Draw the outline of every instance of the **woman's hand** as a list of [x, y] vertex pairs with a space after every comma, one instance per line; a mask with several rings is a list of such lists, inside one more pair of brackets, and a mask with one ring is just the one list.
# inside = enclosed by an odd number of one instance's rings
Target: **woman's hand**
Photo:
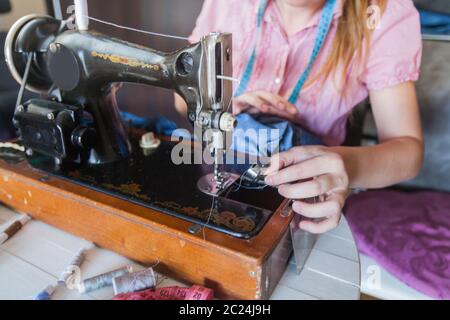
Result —
[[234, 114], [239, 114], [245, 112], [258, 112], [277, 116], [288, 119], [293, 117], [297, 112], [297, 108], [292, 104], [284, 98], [276, 94], [260, 90], [262, 91], [256, 91], [244, 94], [234, 99]]
[[[300, 228], [315, 234], [326, 232], [337, 227], [339, 223], [349, 187], [349, 180], [344, 161], [340, 155], [325, 147], [312, 146], [294, 148], [287, 152], [274, 156], [271, 160], [271, 164], [266, 173], [267, 174], [266, 183], [272, 186], [278, 187], [279, 193], [286, 198], [294, 200], [293, 205], [293, 210], [297, 213], [303, 216], [315, 220], [305, 220], [300, 223]], [[311, 204], [301, 200], [317, 197], [323, 198], [323, 202]]]

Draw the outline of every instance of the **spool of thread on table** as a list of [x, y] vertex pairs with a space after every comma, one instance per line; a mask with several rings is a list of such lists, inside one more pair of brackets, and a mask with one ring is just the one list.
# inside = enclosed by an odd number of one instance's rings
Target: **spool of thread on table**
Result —
[[43, 301], [50, 300], [52, 296], [56, 290], [57, 286], [49, 285], [35, 296], [34, 300], [37, 301]]
[[58, 281], [59, 284], [66, 284], [69, 279], [74, 273], [76, 268], [81, 268], [81, 266], [85, 260], [87, 252], [95, 245], [92, 244], [88, 247], [87, 247], [80, 249], [62, 273]]
[[81, 294], [86, 294], [103, 288], [112, 286], [113, 279], [124, 275], [132, 272], [132, 266], [127, 266], [122, 268], [87, 279], [80, 283], [78, 290]]
[[4, 232], [0, 234], [0, 245], [4, 243], [11, 238], [21, 230], [31, 219], [29, 216], [25, 215], [19, 219], [11, 224]]
[[154, 288], [156, 287], [157, 281], [156, 275], [152, 268], [150, 268], [145, 270], [137, 272], [124, 275], [113, 279], [113, 287], [115, 295], [135, 292]]

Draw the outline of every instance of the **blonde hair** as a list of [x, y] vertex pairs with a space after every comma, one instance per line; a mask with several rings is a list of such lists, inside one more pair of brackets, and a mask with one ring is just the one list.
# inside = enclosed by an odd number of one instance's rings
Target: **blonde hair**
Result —
[[[380, 13], [384, 12], [388, 0], [343, 0], [343, 13], [339, 20], [337, 32], [328, 57], [318, 74], [313, 77], [307, 82], [310, 84], [320, 79], [326, 80], [328, 77], [337, 75], [339, 76], [334, 78], [343, 84], [347, 82], [346, 75], [353, 61], [355, 61], [357, 69], [352, 77], [356, 78], [360, 76], [366, 64], [370, 48], [370, 41], [373, 30], [368, 23], [370, 6], [377, 6]], [[341, 74], [336, 73], [340, 70]]]

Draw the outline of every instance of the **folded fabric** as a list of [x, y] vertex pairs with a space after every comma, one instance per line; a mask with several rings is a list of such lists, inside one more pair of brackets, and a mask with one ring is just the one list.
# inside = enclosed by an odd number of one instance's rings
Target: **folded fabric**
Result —
[[237, 126], [234, 132], [233, 137], [232, 149], [240, 152], [256, 156], [270, 156], [279, 152], [283, 152], [293, 147], [296, 131], [292, 125], [285, 121], [272, 117], [254, 116], [245, 113], [237, 116]]
[[[287, 151], [295, 146], [302, 145], [322, 145], [321, 140], [309, 132], [290, 122], [276, 117], [264, 115], [252, 115], [244, 113], [237, 116], [237, 126], [233, 133], [232, 140], [231, 149], [238, 152], [260, 157], [269, 157], [277, 153]], [[193, 136], [186, 129], [177, 130], [177, 125], [172, 121], [164, 117], [146, 118], [139, 117], [130, 113], [122, 112], [121, 116], [125, 124], [134, 128], [144, 129], [165, 136], [176, 136], [188, 139], [193, 139]]]
[[419, 10], [422, 28], [422, 33], [426, 34], [441, 35], [450, 35], [450, 15], [427, 10]]
[[376, 260], [380, 265], [397, 278], [411, 287], [435, 299], [450, 299], [450, 194], [435, 192], [418, 192], [412, 193], [386, 190], [360, 193], [352, 196], [348, 199], [345, 212], [360, 251]]
[[252, 115], [244, 113], [237, 116], [237, 126], [233, 134], [233, 140], [231, 148], [239, 152], [262, 157], [267, 156], [271, 156], [277, 153], [287, 151], [295, 146], [304, 145], [322, 145], [321, 140], [293, 123], [276, 117], [264, 115]]

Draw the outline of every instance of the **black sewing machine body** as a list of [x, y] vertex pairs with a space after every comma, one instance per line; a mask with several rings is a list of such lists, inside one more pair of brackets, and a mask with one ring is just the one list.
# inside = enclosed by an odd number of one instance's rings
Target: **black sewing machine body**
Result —
[[[52, 113], [56, 104], [61, 101], [60, 111], [68, 105], [88, 114], [95, 122], [95, 134], [98, 138], [94, 146], [90, 147], [88, 162], [94, 164], [112, 162], [128, 156], [131, 146], [120, 117], [115, 96], [117, 84], [125, 82], [146, 84], [173, 89], [184, 98], [188, 105], [189, 119], [198, 126], [211, 127], [211, 121], [217, 128], [222, 115], [223, 105], [228, 105], [231, 98], [231, 84], [215, 77], [219, 74], [227, 74], [231, 68], [231, 35], [216, 34], [204, 38], [203, 42], [191, 45], [174, 53], [165, 53], [88, 31], [68, 30], [63, 22], [49, 17], [27, 16], [18, 21], [9, 33], [6, 43], [5, 53], [13, 76], [21, 84], [26, 67], [28, 55], [33, 55], [29, 74], [26, 80], [26, 88], [45, 95], [54, 104], [47, 104], [42, 100], [32, 102], [30, 111], [27, 103], [16, 111], [16, 119], [19, 130], [23, 131], [22, 120], [29, 116], [34, 118], [37, 114], [49, 117], [49, 122], [59, 114], [43, 114], [46, 108]], [[75, 155], [63, 154], [48, 149], [44, 151], [40, 145], [39, 151], [54, 157], [57, 162], [63, 162], [66, 156], [72, 162]], [[34, 140], [22, 132], [21, 136], [32, 146]], [[200, 115], [202, 109], [209, 110], [209, 114]], [[69, 151], [74, 149], [67, 145], [65, 149]]]
[[[213, 171], [212, 166], [200, 165], [175, 165], [171, 159], [171, 151], [175, 144], [166, 140], [154, 153], [145, 153], [139, 146], [139, 137], [129, 134], [121, 120], [115, 96], [119, 83], [128, 82], [140, 83], [173, 89], [184, 98], [188, 106], [188, 115], [193, 124], [202, 128], [224, 131], [234, 124], [226, 111], [232, 96], [231, 82], [216, 77], [219, 75], [232, 75], [231, 35], [213, 34], [199, 42], [173, 53], [164, 53], [88, 31], [68, 30], [62, 22], [49, 17], [24, 17], [11, 29], [7, 42], [6, 55], [13, 76], [30, 90], [41, 93], [44, 98], [27, 101], [17, 107], [14, 120], [22, 141], [27, 150], [28, 161], [34, 168], [73, 182], [191, 222], [196, 226], [205, 226], [241, 238], [248, 239], [258, 234], [284, 200], [272, 189], [251, 190], [245, 189], [237, 191], [236, 184], [229, 186], [216, 196], [208, 195], [198, 189], [197, 183], [202, 176]], [[225, 172], [241, 175], [250, 167], [243, 165], [237, 166], [227, 165]], [[22, 80], [29, 64], [29, 75]]]
[[[206, 174], [211, 173], [213, 169], [213, 165], [174, 165], [171, 160], [171, 155], [175, 142], [163, 141], [160, 147], [154, 152], [147, 154], [139, 148], [138, 137], [131, 138], [133, 150], [129, 157], [115, 162], [93, 166], [74, 164], [67, 164], [63, 168], [55, 169], [52, 159], [38, 154], [28, 157], [28, 161], [33, 167], [52, 175], [127, 201], [192, 222], [192, 228], [188, 231], [194, 234], [201, 231], [202, 226], [243, 239], [251, 239], [259, 233], [284, 200], [274, 189], [268, 188], [257, 190], [239, 187], [239, 181], [227, 188], [219, 196], [211, 196], [201, 191], [197, 186], [198, 180]], [[248, 169], [248, 165], [226, 165], [226, 171], [240, 176]]]

